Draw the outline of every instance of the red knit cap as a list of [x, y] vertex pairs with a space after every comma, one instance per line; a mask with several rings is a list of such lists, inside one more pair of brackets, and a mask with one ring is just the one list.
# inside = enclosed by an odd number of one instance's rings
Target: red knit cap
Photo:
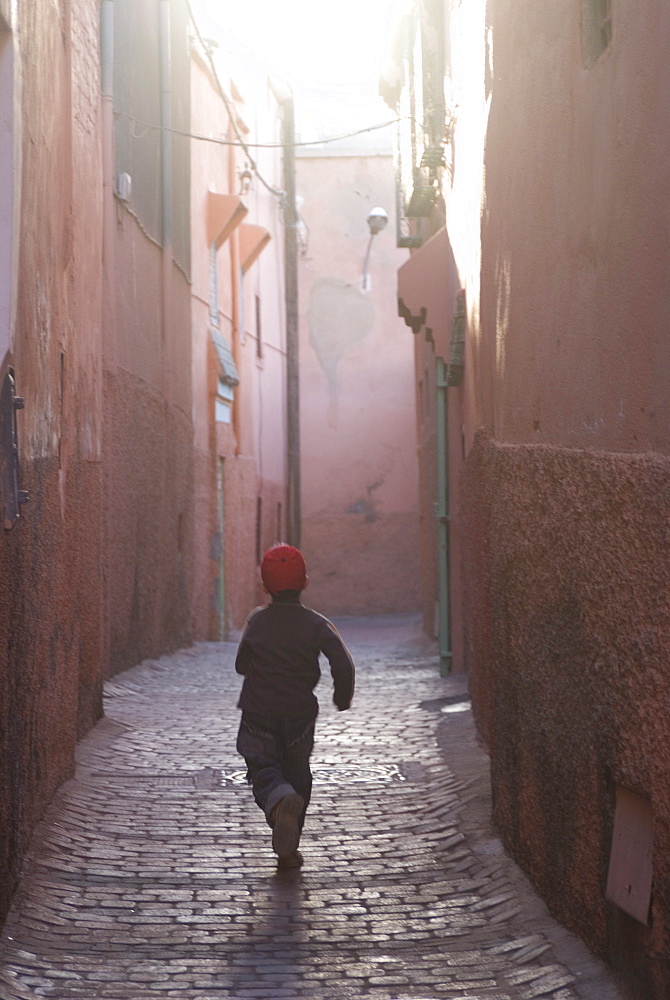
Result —
[[285, 590], [301, 591], [306, 585], [306, 567], [304, 559], [300, 551], [295, 547], [284, 544], [274, 546], [265, 553], [261, 566], [261, 575], [264, 585], [271, 594], [276, 594]]

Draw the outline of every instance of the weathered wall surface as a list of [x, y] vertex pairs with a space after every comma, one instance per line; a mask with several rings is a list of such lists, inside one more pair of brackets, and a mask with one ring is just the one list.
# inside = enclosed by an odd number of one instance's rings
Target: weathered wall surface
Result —
[[610, 47], [589, 70], [583, 66], [580, 5], [564, 0], [542, 10], [532, 2], [514, 3], [498, 0], [492, 6], [494, 84], [487, 137], [483, 263], [484, 321], [497, 346], [494, 427], [498, 439], [620, 451], [668, 451], [670, 444], [670, 399], [663, 376], [670, 364], [670, 298], [663, 292], [668, 259], [667, 206], [670, 201], [670, 178], [665, 168], [666, 150], [657, 126], [670, 93], [670, 79], [663, 48], [670, 35], [670, 14], [651, 2], [632, 8], [613, 4], [613, 37]]
[[[160, 252], [149, 243], [131, 218], [127, 218], [116, 269], [120, 292], [117, 302], [117, 321], [123, 333], [119, 366], [105, 372], [105, 493], [107, 510], [108, 552], [106, 570], [109, 631], [109, 669], [113, 673], [139, 661], [188, 644], [191, 639], [190, 607], [192, 595], [193, 507], [192, 477], [193, 473], [192, 428], [189, 410], [178, 397], [188, 392], [189, 355], [187, 337], [182, 362], [175, 370], [185, 373], [181, 386], [166, 379], [168, 364], [163, 353], [160, 311], [150, 297], [129, 301], [123, 292], [133, 276], [148, 287], [160, 287]], [[173, 315], [175, 340], [190, 328], [190, 288], [177, 269], [173, 270]]]
[[[670, 498], [670, 463], [666, 457], [571, 451], [543, 446], [501, 445], [482, 437], [473, 455], [471, 486], [478, 491], [487, 518], [480, 544], [481, 560], [469, 568], [481, 603], [488, 591], [488, 607], [479, 607], [490, 620], [490, 648], [485, 649], [478, 616], [471, 623], [483, 662], [496, 665], [486, 676], [476, 670], [473, 691], [478, 721], [490, 734], [496, 819], [506, 843], [532, 877], [555, 914], [626, 974], [637, 968], [636, 996], [664, 997], [670, 987], [670, 841], [670, 790], [666, 779], [670, 765], [670, 722], [664, 708], [670, 696], [667, 668], [670, 644], [666, 625], [670, 616], [667, 509]], [[603, 898], [609, 862], [616, 785], [622, 785], [651, 800], [654, 819], [654, 889], [651, 927], [644, 928]], [[488, 562], [490, 582], [480, 570]]]
[[[491, 746], [496, 816], [508, 847], [530, 873], [555, 913], [613, 963], [635, 997], [662, 999], [670, 993], [668, 731], [668, 552], [667, 523], [670, 396], [667, 390], [669, 301], [667, 294], [669, 185], [666, 138], [657, 125], [670, 94], [666, 53], [670, 32], [670, 13], [656, 4], [612, 5], [612, 41], [591, 65], [582, 46], [582, 5], [568, 2], [546, 5], [497, 0], [489, 5], [492, 82], [486, 153], [486, 187], [482, 231], [482, 341], [470, 348], [482, 384], [491, 384], [490, 405], [482, 398], [466, 417], [469, 440], [479, 426], [486, 429], [469, 455], [467, 570], [468, 655], [476, 713]], [[653, 898], [649, 928], [637, 923], [604, 898], [617, 784], [648, 798], [653, 816]]]
[[[237, 633], [250, 610], [265, 599], [260, 584], [259, 562], [264, 550], [285, 537], [286, 433], [285, 367], [286, 363], [283, 257], [284, 251], [283, 225], [277, 197], [252, 173], [247, 190], [240, 196], [240, 174], [247, 164], [245, 150], [234, 144], [224, 149], [216, 143], [192, 144], [192, 322], [193, 326], [192, 407], [195, 436], [196, 555], [195, 568], [194, 635], [214, 639]], [[201, 134], [234, 135], [229, 110], [236, 114], [238, 122], [248, 122], [265, 143], [274, 136], [278, 147], [253, 152], [260, 175], [277, 190], [282, 186], [279, 108], [263, 73], [236, 65], [234, 86], [230, 80], [230, 66], [225, 58], [217, 62], [198, 39], [191, 67], [193, 129]], [[212, 341], [212, 328], [231, 351], [240, 385], [235, 385], [227, 423], [216, 416], [215, 404], [220, 366]], [[212, 234], [208, 194], [228, 197], [241, 213], [241, 221], [216, 250], [214, 270], [211, 259]], [[252, 263], [246, 264], [243, 253], [249, 233], [270, 237]], [[216, 33], [216, 14], [210, 27], [205, 19], [201, 27], [204, 34]], [[223, 101], [219, 81], [228, 97]]]
[[[396, 270], [407, 253], [396, 248], [392, 162], [388, 156], [301, 156], [297, 171], [301, 213], [310, 237], [300, 271], [301, 377], [301, 429], [303, 512], [302, 545], [308, 565], [310, 603], [330, 613], [366, 613], [417, 610], [420, 606], [417, 459], [416, 455], [414, 387], [412, 377], [413, 337], [396, 311]], [[389, 226], [373, 239], [369, 262], [370, 290], [363, 292], [360, 283], [370, 234], [365, 220], [370, 210], [379, 204], [389, 213]]]
[[[115, 199], [108, 224], [113, 226], [113, 279], [104, 343], [104, 452], [106, 551], [105, 573], [108, 668], [112, 674], [146, 658], [189, 644], [192, 636], [194, 525], [191, 357], [190, 223], [182, 208], [190, 202], [190, 168], [178, 136], [174, 138], [167, 181], [170, 197], [160, 198], [163, 151], [156, 142], [156, 130], [136, 131], [124, 114], [159, 114], [160, 96], [158, 9], [152, 3], [114, 3], [115, 108], [124, 113], [116, 118], [114, 171], [129, 173], [133, 182], [128, 203]], [[182, 2], [171, 4], [172, 125], [183, 130], [189, 121], [190, 73], [186, 8]]]
[[102, 631], [100, 409], [101, 387], [101, 280], [99, 270], [102, 239], [98, 51], [98, 4], [92, 0], [71, 6], [38, 1], [16, 7], [16, 18], [5, 40], [21, 78], [12, 112], [20, 149], [21, 176], [16, 178], [19, 241], [12, 246], [18, 271], [15, 306], [16, 324], [9, 332], [10, 351], [2, 360], [1, 379], [10, 363], [16, 371], [17, 391], [27, 403], [18, 416], [22, 487], [30, 492], [30, 503], [21, 508], [21, 521], [0, 539], [0, 905], [0, 923], [5, 915], [22, 855], [33, 828], [57, 787], [72, 773], [75, 741], [101, 715]]

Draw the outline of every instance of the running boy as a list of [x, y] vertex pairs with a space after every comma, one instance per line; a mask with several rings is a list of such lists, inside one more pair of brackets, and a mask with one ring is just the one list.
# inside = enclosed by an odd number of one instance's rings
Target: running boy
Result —
[[273, 830], [272, 844], [280, 869], [297, 868], [303, 863], [298, 847], [312, 788], [310, 764], [318, 702], [313, 692], [320, 678], [319, 656], [322, 652], [329, 662], [334, 685], [334, 703], [340, 711], [349, 709], [354, 691], [355, 669], [351, 656], [331, 621], [301, 604], [301, 593], [307, 582], [305, 562], [299, 550], [289, 545], [276, 545], [265, 553], [260, 567], [264, 588], [271, 596], [271, 603], [250, 612], [237, 652], [235, 667], [244, 680], [238, 704], [242, 714], [236, 749], [244, 757], [254, 798]]

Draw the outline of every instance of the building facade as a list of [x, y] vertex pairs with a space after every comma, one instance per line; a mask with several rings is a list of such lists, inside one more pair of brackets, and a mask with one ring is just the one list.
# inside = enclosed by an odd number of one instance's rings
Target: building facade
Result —
[[1, 1], [0, 10], [0, 348], [3, 533], [0, 545], [0, 915], [3, 920], [31, 832], [56, 789], [71, 774], [76, 739], [100, 716], [102, 708], [103, 641], [102, 310], [102, 145], [98, 43], [99, 5], [91, 0], [74, 5], [37, 1], [29, 5]]
[[[282, 184], [281, 102], [264, 77], [242, 66], [231, 76], [233, 56], [226, 50], [223, 68], [215, 68], [187, 0], [114, 0], [20, 4], [0, 0], [0, 477], [4, 515], [0, 596], [0, 921], [5, 917], [28, 839], [56, 790], [73, 772], [76, 741], [102, 716], [102, 681], [112, 674], [200, 639], [220, 639], [241, 626], [249, 609], [260, 600], [258, 565], [262, 550], [284, 535], [286, 478], [286, 335]], [[249, 172], [244, 137], [268, 141]]]
[[[452, 633], [442, 650], [469, 672], [475, 716], [491, 752], [495, 820], [507, 847], [532, 878], [554, 913], [612, 965], [632, 996], [661, 1000], [670, 990], [670, 923], [668, 737], [666, 508], [668, 473], [667, 311], [667, 154], [661, 123], [670, 88], [665, 55], [670, 16], [656, 4], [628, 5], [611, 0], [570, 0], [550, 5], [493, 0], [415, 4], [414, 19], [404, 25], [382, 89], [395, 110], [412, 104], [424, 129], [399, 144], [401, 198], [407, 224], [400, 237], [415, 241], [411, 262], [399, 270], [399, 306], [417, 341], [417, 384], [436, 379], [419, 426], [420, 444], [432, 465], [430, 434], [435, 435], [436, 472], [423, 472], [423, 504], [434, 501], [439, 468], [446, 464], [451, 511], [450, 524]], [[437, 589], [443, 558], [436, 527], [427, 588]], [[439, 413], [440, 379], [448, 399]]]
[[[420, 605], [418, 496], [411, 341], [395, 307], [396, 272], [408, 253], [395, 245], [395, 192], [392, 149], [387, 130], [373, 139], [356, 137], [334, 143], [297, 146], [297, 183], [302, 241], [300, 263], [300, 370], [302, 489], [302, 546], [309, 567], [309, 603], [330, 614], [361, 614], [417, 611]], [[366, 220], [378, 206], [389, 216], [387, 225], [375, 235]]]
[[106, 550], [105, 571], [106, 627], [109, 668], [112, 672], [192, 641], [194, 520], [191, 382], [190, 121], [190, 35], [188, 3], [174, 0], [132, 2], [128, 0], [103, 0], [101, 7], [102, 99], [105, 132], [104, 357], [104, 453]]
[[196, 591], [193, 611], [196, 635], [217, 639], [239, 631], [249, 611], [264, 599], [260, 584], [260, 563], [263, 551], [286, 536], [287, 428], [287, 340], [286, 336], [283, 145], [282, 140], [285, 109], [281, 95], [259, 67], [211, 48], [197, 27], [192, 41], [192, 126], [195, 134], [224, 141], [194, 141], [192, 147], [193, 362], [192, 366], [195, 443], [196, 547]]

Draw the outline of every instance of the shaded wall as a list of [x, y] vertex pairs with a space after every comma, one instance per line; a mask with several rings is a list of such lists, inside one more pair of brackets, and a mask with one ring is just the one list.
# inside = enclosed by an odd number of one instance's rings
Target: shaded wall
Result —
[[[482, 236], [481, 342], [469, 345], [482, 383], [491, 382], [490, 404], [477, 399], [468, 424], [469, 441], [483, 428], [468, 456], [466, 590], [467, 652], [477, 719], [491, 746], [495, 813], [507, 846], [531, 875], [553, 911], [613, 964], [633, 997], [661, 999], [670, 991], [668, 735], [668, 565], [667, 516], [670, 395], [665, 384], [668, 367], [668, 187], [666, 138], [657, 125], [670, 95], [667, 59], [670, 13], [656, 4], [612, 5], [612, 43], [591, 66], [582, 47], [582, 5], [565, 2], [547, 6], [496, 0], [489, 4], [492, 69]], [[648, 927], [604, 899], [617, 784], [650, 801], [653, 827], [653, 896]]]
[[[12, 31], [8, 36], [19, 77], [13, 112], [20, 155], [17, 159], [18, 237], [12, 248], [18, 272], [14, 326], [9, 332], [10, 351], [2, 360], [2, 379], [10, 363], [16, 371], [17, 390], [27, 405], [18, 415], [22, 487], [31, 493], [18, 524], [0, 538], [0, 921], [4, 918], [29, 836], [57, 787], [73, 773], [75, 741], [101, 715], [102, 606], [101, 543], [101, 281], [99, 265], [102, 241], [98, 47], [98, 3], [85, 1], [74, 6], [37, 1], [16, 6], [17, 21], [12, 23], [7, 3], [0, 6]], [[4, 216], [0, 226], [11, 226], [11, 218]]]
[[[405, 612], [420, 609], [418, 499], [412, 337], [396, 310], [396, 270], [407, 253], [395, 247], [393, 168], [390, 156], [302, 155], [298, 158], [297, 185], [301, 215], [309, 236], [300, 268], [302, 515], [302, 545], [308, 565], [310, 603], [331, 613]], [[369, 291], [361, 290], [363, 266], [370, 236], [365, 217], [378, 204], [389, 213], [388, 227], [373, 239], [369, 260]]]
[[[165, 180], [159, 130], [140, 128], [127, 115], [160, 122], [160, 46], [159, 13], [161, 6], [147, 0], [114, 2], [114, 106], [115, 110], [114, 183], [119, 172], [131, 175], [131, 198], [124, 203], [109, 190], [107, 223], [112, 233], [112, 256], [106, 263], [111, 285], [105, 316], [104, 441], [107, 557], [105, 566], [108, 660], [109, 672], [121, 671], [139, 661], [190, 643], [192, 634], [194, 514], [193, 485], [193, 433], [191, 403], [190, 227], [189, 222], [190, 173], [187, 140], [175, 134], [167, 152], [171, 165]], [[181, 2], [170, 3], [171, 29], [169, 50], [172, 127], [188, 132], [190, 75], [187, 4]], [[163, 198], [163, 182], [171, 188]]]
[[[495, 817], [508, 848], [531, 875], [553, 912], [631, 979], [632, 996], [664, 997], [668, 991], [669, 815], [670, 724], [664, 707], [668, 698], [668, 636], [662, 625], [669, 617], [667, 510], [670, 493], [670, 463], [666, 457], [573, 451], [545, 446], [499, 444], [482, 434], [470, 458], [470, 490], [478, 497], [477, 538], [467, 570], [474, 613], [469, 624], [475, 657], [472, 686], [478, 721], [490, 736]], [[650, 798], [654, 815], [654, 891], [650, 926], [645, 928], [605, 900], [617, 784]]]

